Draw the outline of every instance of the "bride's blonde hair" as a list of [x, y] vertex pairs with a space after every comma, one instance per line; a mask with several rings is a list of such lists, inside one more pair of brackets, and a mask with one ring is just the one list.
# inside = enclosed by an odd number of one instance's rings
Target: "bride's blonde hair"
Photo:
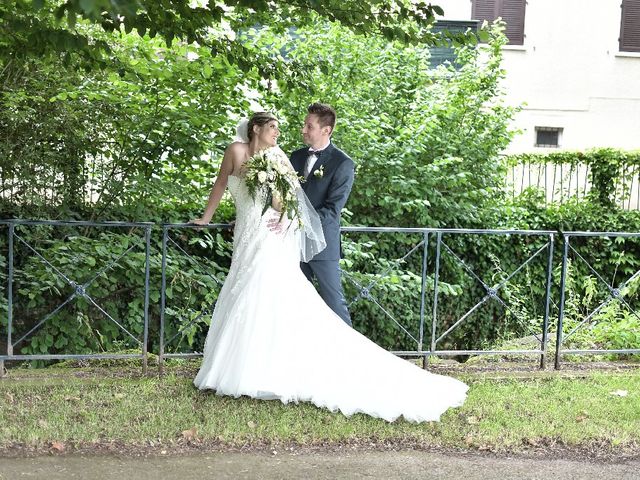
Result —
[[278, 119], [272, 114], [268, 112], [257, 112], [253, 114], [248, 123], [248, 127], [247, 136], [249, 141], [251, 141], [253, 137], [254, 133], [253, 128], [255, 126], [262, 126], [266, 124], [271, 121], [278, 121]]

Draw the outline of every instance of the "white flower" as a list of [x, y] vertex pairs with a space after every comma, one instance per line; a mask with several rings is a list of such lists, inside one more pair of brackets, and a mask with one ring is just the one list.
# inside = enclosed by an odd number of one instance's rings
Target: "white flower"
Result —
[[247, 161], [247, 186], [252, 197], [256, 200], [260, 200], [266, 209], [270, 196], [279, 200], [282, 206], [282, 214], [288, 218], [300, 220], [300, 210], [297, 201], [296, 190], [299, 186], [299, 180], [297, 175], [290, 167], [287, 156], [279, 148], [260, 150]]

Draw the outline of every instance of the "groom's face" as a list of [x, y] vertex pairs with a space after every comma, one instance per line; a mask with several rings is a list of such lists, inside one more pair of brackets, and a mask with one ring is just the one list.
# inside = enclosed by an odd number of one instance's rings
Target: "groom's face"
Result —
[[318, 148], [327, 143], [331, 131], [330, 127], [322, 127], [316, 114], [308, 114], [305, 119], [302, 129], [303, 141], [307, 145]]

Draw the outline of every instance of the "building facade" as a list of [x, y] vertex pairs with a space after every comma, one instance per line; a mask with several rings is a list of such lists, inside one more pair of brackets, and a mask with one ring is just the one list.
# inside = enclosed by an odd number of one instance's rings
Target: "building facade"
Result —
[[494, 20], [500, 16], [507, 24], [508, 45], [504, 47], [505, 86], [508, 104], [523, 106], [516, 118], [514, 126], [520, 131], [504, 153], [542, 152], [557, 150], [582, 150], [595, 147], [609, 147], [632, 150], [640, 148], [640, 0], [438, 0], [433, 2], [443, 7], [446, 20]]

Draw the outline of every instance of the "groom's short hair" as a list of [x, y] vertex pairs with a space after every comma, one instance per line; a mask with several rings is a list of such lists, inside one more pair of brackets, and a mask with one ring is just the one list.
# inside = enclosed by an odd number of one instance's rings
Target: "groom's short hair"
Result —
[[308, 106], [308, 114], [312, 114], [317, 116], [320, 127], [330, 126], [333, 133], [336, 122], [336, 111], [328, 104], [320, 103], [316, 102]]

